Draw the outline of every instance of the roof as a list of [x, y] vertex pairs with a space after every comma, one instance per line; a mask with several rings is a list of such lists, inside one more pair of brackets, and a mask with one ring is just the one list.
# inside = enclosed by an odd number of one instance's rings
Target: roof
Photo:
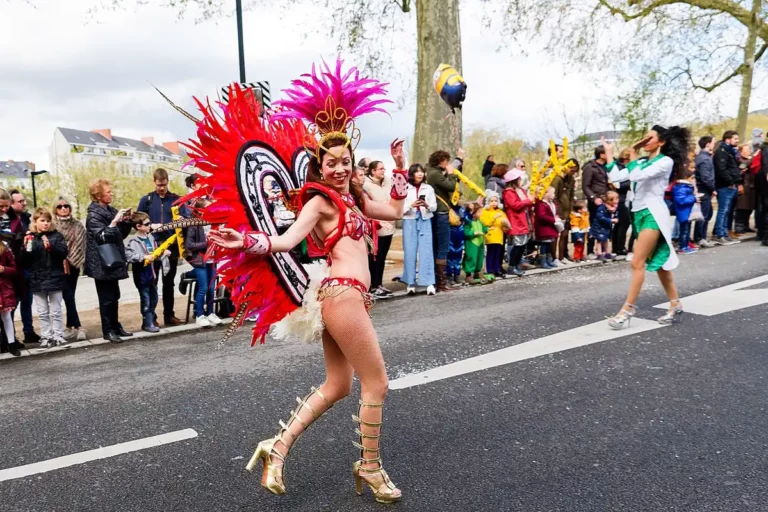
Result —
[[160, 145], [150, 146], [142, 141], [113, 135], [111, 140], [98, 133], [87, 131], [60, 127], [57, 128], [68, 142], [72, 144], [93, 146], [106, 147], [117, 149], [131, 148], [137, 151], [170, 157], [178, 156], [168, 150]]
[[603, 131], [584, 134], [575, 139], [579, 142], [590, 142], [599, 141], [603, 136], [608, 140], [616, 140], [621, 138], [622, 132], [614, 130], [610, 130], [608, 131]]
[[4, 177], [9, 176], [20, 178], [29, 178], [29, 168], [26, 162], [22, 162], [14, 161], [11, 162], [7, 161], [0, 161], [0, 177]]

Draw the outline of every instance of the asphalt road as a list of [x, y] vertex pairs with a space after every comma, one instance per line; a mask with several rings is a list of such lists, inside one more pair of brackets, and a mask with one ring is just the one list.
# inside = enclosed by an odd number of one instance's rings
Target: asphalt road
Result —
[[[403, 501], [388, 508], [406, 511], [768, 511], [768, 396], [765, 392], [768, 362], [768, 308], [765, 304], [713, 316], [687, 315], [683, 323], [391, 392], [385, 411], [383, 450], [386, 470], [404, 493]], [[4, 511], [380, 511], [369, 492], [355, 496], [350, 468], [358, 453], [352, 445], [358, 388], [311, 427], [293, 448], [287, 464], [288, 495], [277, 498], [259, 487], [259, 475], [246, 473], [244, 466], [258, 440], [273, 436], [300, 396], [324, 379], [320, 347], [272, 343], [251, 350], [245, 330], [220, 351], [212, 350], [219, 334], [209, 331], [0, 363], [0, 427], [3, 431], [0, 470], [183, 429], [195, 429], [196, 438], [0, 482], [0, 508]], [[545, 275], [447, 294], [377, 304], [373, 314], [392, 379], [600, 321], [621, 306], [629, 274], [628, 266], [619, 263]], [[748, 243], [687, 256], [676, 274], [683, 297], [768, 274], [768, 249]], [[656, 319], [662, 312], [651, 307], [665, 300], [655, 276], [650, 276], [639, 305], [639, 318]], [[753, 287], [767, 294], [768, 282]]]

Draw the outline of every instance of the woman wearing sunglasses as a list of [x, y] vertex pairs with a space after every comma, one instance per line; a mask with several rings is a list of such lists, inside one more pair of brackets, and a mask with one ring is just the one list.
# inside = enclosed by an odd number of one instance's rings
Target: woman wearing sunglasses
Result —
[[66, 309], [66, 319], [64, 337], [67, 341], [84, 341], [88, 338], [86, 332], [82, 327], [77, 310], [75, 295], [78, 281], [85, 259], [86, 232], [84, 226], [73, 214], [71, 203], [68, 199], [59, 196], [53, 208], [52, 214], [58, 231], [63, 235], [69, 250], [67, 257], [64, 263], [65, 277], [65, 286], [63, 292], [63, 298]]

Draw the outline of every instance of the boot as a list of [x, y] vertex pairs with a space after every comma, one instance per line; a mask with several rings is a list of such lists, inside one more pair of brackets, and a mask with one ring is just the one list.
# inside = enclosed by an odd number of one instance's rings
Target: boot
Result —
[[477, 284], [477, 283], [474, 279], [471, 274], [467, 273], [465, 280], [465, 283], [470, 286], [473, 285]]
[[158, 326], [154, 324], [153, 315], [151, 312], [148, 312], [143, 315], [143, 319], [142, 330], [146, 332], [154, 333], [161, 332]]
[[[256, 451], [246, 466], [247, 471], [252, 472], [258, 460], [263, 460], [263, 470], [261, 485], [274, 494], [283, 495], [286, 491], [283, 474], [285, 459], [292, 445], [304, 431], [332, 405], [326, 399], [318, 389], [312, 387], [311, 392], [303, 400], [297, 397], [298, 406], [291, 413], [288, 423], [280, 421], [281, 431], [273, 438], [262, 441], [258, 444]], [[316, 395], [320, 400], [319, 404], [315, 401], [315, 407], [323, 407], [316, 412], [308, 402]], [[282, 451], [277, 449], [278, 443], [284, 446]]]
[[452, 291], [453, 289], [448, 283], [446, 272], [446, 260], [436, 260], [435, 265], [435, 269], [437, 289], [439, 292], [443, 292]]
[[[352, 469], [357, 494], [362, 495], [364, 482], [370, 488], [377, 502], [386, 504], [400, 501], [402, 493], [393, 483], [383, 469], [382, 464], [379, 445], [383, 415], [383, 403], [377, 404], [364, 403], [361, 399], [358, 415], [352, 417], [359, 426], [356, 432], [360, 437], [360, 443], [352, 443], [361, 450], [360, 460], [355, 462]], [[368, 411], [367, 415], [363, 413], [364, 409]], [[365, 415], [365, 420], [361, 419]]]

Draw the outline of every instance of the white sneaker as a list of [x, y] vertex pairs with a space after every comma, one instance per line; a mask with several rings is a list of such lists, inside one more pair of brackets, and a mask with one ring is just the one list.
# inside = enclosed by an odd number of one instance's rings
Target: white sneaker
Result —
[[597, 255], [593, 253], [594, 254], [590, 254], [587, 256], [587, 260], [592, 261], [597, 260]]
[[63, 338], [68, 341], [72, 341], [73, 340], [77, 337], [78, 333], [77, 329], [72, 329], [66, 328], [63, 333]]
[[716, 244], [708, 240], [704, 239], [703, 239], [698, 244], [700, 248], [711, 248], [715, 247]]
[[427, 295], [436, 295], [436, 290], [434, 285], [429, 285], [427, 288]]
[[207, 319], [209, 323], [213, 326], [221, 325], [222, 321], [217, 315], [212, 313], [213, 314], [208, 315]]
[[552, 263], [554, 267], [560, 267], [562, 264], [560, 260], [558, 259], [554, 259]]
[[407, 289], [407, 295], [415, 295], [416, 293], [416, 288], [412, 286], [408, 286]]
[[67, 340], [60, 336], [54, 336], [51, 343], [56, 345], [54, 346], [62, 346], [67, 344]]
[[213, 326], [205, 316], [200, 316], [196, 318], [196, 325], [205, 328]]
[[634, 256], [634, 254], [632, 253], [628, 253], [626, 256], [626, 260], [624, 261], [631, 262], [633, 260]]
[[571, 265], [572, 263], [569, 259], [565, 258], [564, 258], [560, 260], [562, 264], [567, 265]]
[[77, 330], [77, 335], [76, 337], [77, 341], [86, 341], [87, 339], [87, 333], [85, 329], [81, 327]]

